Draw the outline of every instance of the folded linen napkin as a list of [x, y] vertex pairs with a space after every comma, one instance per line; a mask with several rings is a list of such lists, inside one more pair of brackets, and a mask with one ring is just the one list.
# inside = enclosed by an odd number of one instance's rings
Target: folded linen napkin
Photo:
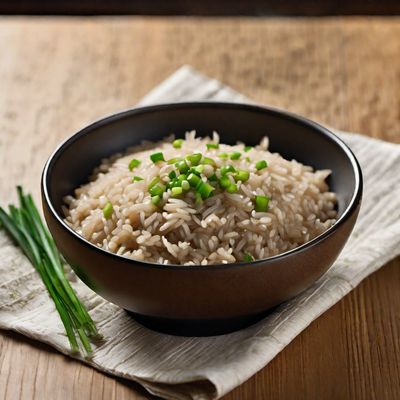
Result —
[[[82, 361], [108, 373], [134, 380], [142, 385], [150, 392], [166, 399], [216, 399], [242, 383], [263, 367], [297, 335], [320, 315], [343, 297], [363, 279], [400, 253], [400, 146], [350, 133], [336, 132], [352, 149], [361, 163], [365, 180], [364, 198], [358, 222], [349, 241], [338, 259], [328, 272], [305, 292], [279, 307], [264, 320], [244, 330], [219, 337], [197, 338], [176, 337], [157, 333], [140, 326], [122, 310], [98, 296], [78, 280], [74, 286], [83, 302], [87, 305], [105, 340], [101, 346], [96, 348], [92, 359], [82, 359]], [[0, 328], [13, 330], [48, 344], [70, 356], [69, 345], [58, 315], [37, 274], [18, 248], [0, 231]], [[209, 79], [185, 65], [141, 100], [140, 105], [165, 102], [195, 100], [212, 100], [250, 102], [246, 98], [215, 80]]]

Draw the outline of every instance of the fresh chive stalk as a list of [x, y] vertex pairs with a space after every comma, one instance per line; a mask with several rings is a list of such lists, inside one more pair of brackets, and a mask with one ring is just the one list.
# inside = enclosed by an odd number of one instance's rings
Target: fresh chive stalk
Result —
[[92, 352], [90, 341], [100, 337], [94, 322], [72, 288], [65, 275], [62, 258], [56, 247], [55, 243], [42, 220], [31, 195], [24, 193], [22, 188], [18, 186], [19, 207], [9, 205], [9, 214], [0, 206], [0, 222], [4, 229], [19, 246], [38, 272], [46, 288], [55, 305], [57, 311], [64, 326], [72, 352], [79, 352], [83, 349], [89, 356]]

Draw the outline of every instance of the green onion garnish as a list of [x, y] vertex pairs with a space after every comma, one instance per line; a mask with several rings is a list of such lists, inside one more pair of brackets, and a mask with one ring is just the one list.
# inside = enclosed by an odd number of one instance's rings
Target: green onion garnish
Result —
[[245, 160], [250, 163], [251, 161], [250, 157], [246, 157]]
[[193, 167], [188, 170], [192, 173], [196, 173], [195, 174], [199, 175], [204, 172], [204, 167], [203, 165], [200, 165]]
[[65, 329], [72, 352], [78, 353], [82, 345], [85, 352], [90, 354], [92, 352], [90, 340], [100, 336], [92, 319], [72, 288], [65, 275], [63, 258], [58, 251], [54, 241], [42, 220], [31, 195], [25, 195], [21, 187], [17, 187], [19, 202], [19, 207], [10, 204], [10, 212], [6, 213], [0, 206], [0, 222], [5, 231], [16, 242], [35, 268], [53, 301]]
[[138, 176], [133, 176], [133, 181], [143, 181], [144, 179], [142, 177]]
[[103, 211], [103, 215], [105, 218], [106, 219], [110, 219], [113, 213], [113, 206], [111, 202], [107, 202], [102, 211]]
[[255, 198], [255, 211], [258, 212], [264, 212], [268, 211], [268, 207], [270, 199], [268, 196], [256, 195]]
[[241, 153], [236, 151], [236, 152], [231, 153], [230, 158], [232, 160], [237, 160], [241, 157]]
[[181, 148], [184, 141], [183, 139], [177, 139], [173, 141], [172, 144], [173, 147], [179, 149]]
[[221, 175], [226, 175], [228, 173], [232, 172], [232, 173], [236, 172], [236, 169], [231, 165], [225, 165], [221, 167], [220, 170]]
[[187, 175], [186, 174], [183, 174], [179, 175], [177, 179], [180, 184], [185, 180], [187, 179]]
[[132, 159], [129, 164], [128, 167], [131, 172], [134, 168], [135, 168], [139, 166], [140, 166], [141, 162], [140, 160], [136, 159]]
[[267, 167], [268, 165], [266, 161], [265, 160], [261, 160], [257, 162], [256, 165], [255, 164], [257, 170], [261, 170]]
[[236, 173], [233, 175], [235, 180], [238, 181], [246, 182], [249, 178], [250, 174], [249, 171], [240, 169], [238, 169]]
[[171, 165], [183, 160], [182, 157], [174, 157], [176, 158], [169, 159], [167, 162], [167, 164]]
[[151, 202], [153, 205], [157, 205], [160, 201], [161, 199], [160, 195], [156, 195], [151, 197]]
[[202, 179], [195, 174], [192, 173], [188, 175], [187, 180], [192, 187], [196, 187], [197, 185], [201, 180]]
[[247, 262], [251, 262], [255, 260], [254, 259], [252, 255], [246, 252], [247, 253], [244, 253], [243, 261]]
[[149, 190], [154, 186], [160, 181], [160, 177], [158, 176], [157, 176], [153, 178], [149, 184], [148, 187]]
[[156, 163], [161, 161], [165, 161], [164, 156], [162, 152], [156, 152], [158, 153], [154, 153], [150, 155], [150, 158], [153, 163]]
[[157, 184], [153, 186], [153, 187], [149, 189], [149, 193], [153, 196], [159, 195], [160, 197], [163, 194], [166, 189], [166, 187], [162, 184]]
[[172, 189], [170, 188], [177, 187], [181, 186], [181, 182], [176, 178], [174, 179], [167, 184], [167, 188]]
[[203, 202], [202, 197], [200, 193], [196, 192], [195, 195], [195, 204], [197, 205], [201, 205]]
[[185, 173], [189, 171], [189, 167], [185, 161], [183, 160], [178, 162], [175, 165], [177, 169], [178, 169], [180, 173]]
[[232, 182], [230, 180], [228, 176], [225, 175], [220, 178], [219, 183], [221, 187], [226, 189], [227, 188], [231, 185]]
[[254, 148], [251, 146], [245, 146], [244, 149], [245, 152], [248, 152]]
[[209, 149], [217, 149], [219, 148], [219, 144], [209, 143], [210, 144], [206, 144], [208, 150]]
[[216, 164], [215, 160], [212, 160], [214, 159], [208, 157], [204, 157], [202, 161], [202, 164], [211, 165], [215, 166]]
[[218, 180], [218, 176], [217, 178], [216, 174], [211, 175], [208, 179], [208, 180], [212, 182], [217, 182]]
[[187, 160], [192, 164], [190, 165], [195, 166], [199, 164], [201, 160], [202, 156], [203, 155], [199, 153], [195, 153], [186, 156], [186, 160]]
[[181, 187], [173, 187], [171, 190], [172, 196], [178, 196], [182, 194], [183, 192], [183, 188]]
[[177, 176], [175, 171], [171, 171], [168, 175], [168, 176], [170, 179], [171, 180], [175, 179]]
[[219, 154], [218, 153], [218, 157], [222, 159], [227, 159], [229, 157], [228, 153], [224, 152]]
[[190, 189], [190, 184], [187, 180], [183, 180], [181, 186], [184, 191], [189, 191]]
[[202, 199], [206, 199], [211, 196], [212, 192], [216, 189], [214, 187], [209, 184], [204, 182], [200, 182], [197, 187], [196, 189], [199, 194], [200, 192]]
[[238, 188], [236, 184], [232, 183], [226, 188], [226, 191], [229, 193], [236, 193], [238, 190]]

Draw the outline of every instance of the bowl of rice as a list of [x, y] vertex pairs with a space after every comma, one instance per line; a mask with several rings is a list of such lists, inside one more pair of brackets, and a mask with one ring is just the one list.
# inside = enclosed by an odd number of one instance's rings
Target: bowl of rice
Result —
[[121, 112], [91, 124], [60, 145], [47, 162], [42, 177], [43, 208], [49, 228], [62, 254], [83, 282], [103, 297], [127, 310], [138, 321], [148, 327], [168, 333], [188, 335], [210, 335], [230, 332], [258, 321], [271, 309], [306, 289], [329, 269], [348, 239], [357, 217], [362, 195], [362, 174], [356, 158], [345, 144], [326, 128], [306, 119], [281, 110], [242, 104], [197, 102], [158, 105]]

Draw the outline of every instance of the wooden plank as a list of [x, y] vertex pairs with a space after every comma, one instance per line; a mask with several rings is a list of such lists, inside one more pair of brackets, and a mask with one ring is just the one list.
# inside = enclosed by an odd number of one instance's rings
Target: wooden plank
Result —
[[243, 1], [221, 0], [217, 1], [209, 0], [192, 1], [178, 0], [154, 0], [150, 1], [142, 0], [115, 0], [111, 1], [105, 0], [42, 0], [38, 2], [34, 0], [15, 0], [11, 2], [0, 2], [0, 14], [60, 15], [187, 15], [210, 16], [308, 16], [357, 15], [391, 15], [400, 14], [400, 3], [396, 0], [355, 0], [351, 1], [329, 0], [320, 1], [310, 0], [287, 0], [283, 1], [275, 0], [249, 0]]
[[[218, 78], [257, 101], [283, 107], [338, 128], [362, 132], [368, 135], [400, 143], [400, 40], [400, 18], [298, 19], [229, 19], [99, 18], [95, 19], [1, 18], [0, 23], [0, 154], [0, 203], [15, 199], [14, 186], [20, 182], [39, 199], [40, 172], [46, 159], [58, 142], [95, 118], [131, 106], [150, 89], [186, 62], [208, 75]], [[399, 364], [400, 298], [400, 260], [397, 259], [365, 281], [347, 297], [317, 320], [263, 370], [229, 395], [225, 399], [303, 399], [318, 398], [331, 399], [400, 398]], [[15, 334], [2, 333], [0, 337], [0, 398], [9, 399], [134, 399], [151, 398], [134, 384], [107, 376], [58, 354], [45, 346], [31, 342]]]

